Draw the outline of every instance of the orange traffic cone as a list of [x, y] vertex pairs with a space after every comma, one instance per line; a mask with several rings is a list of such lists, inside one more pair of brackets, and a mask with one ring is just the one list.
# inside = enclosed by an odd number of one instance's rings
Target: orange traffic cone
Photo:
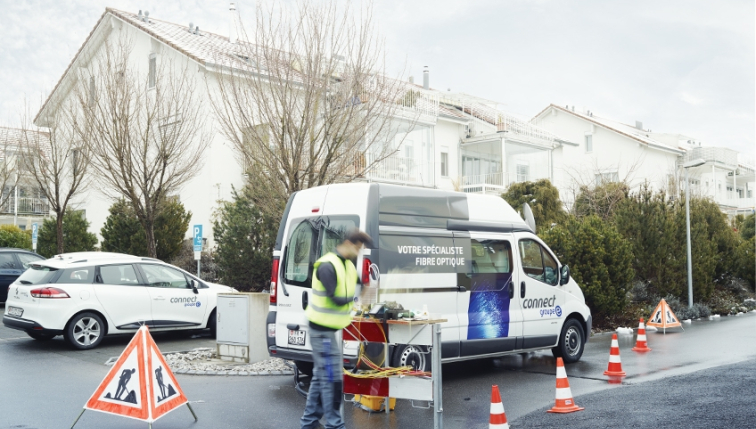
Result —
[[630, 349], [637, 352], [648, 352], [652, 350], [648, 347], [645, 329], [644, 319], [640, 317], [636, 346]]
[[624, 377], [626, 374], [622, 369], [619, 348], [618, 344], [617, 335], [613, 334], [611, 345], [610, 356], [609, 360], [608, 369], [602, 374], [615, 377]]
[[568, 413], [585, 410], [584, 408], [576, 405], [573, 400], [567, 377], [562, 358], [557, 358], [556, 379], [556, 397], [555, 406], [546, 411], [550, 413]]
[[505, 412], [501, 399], [498, 387], [497, 385], [492, 385], [492, 395], [490, 409], [490, 416], [489, 429], [509, 429]]

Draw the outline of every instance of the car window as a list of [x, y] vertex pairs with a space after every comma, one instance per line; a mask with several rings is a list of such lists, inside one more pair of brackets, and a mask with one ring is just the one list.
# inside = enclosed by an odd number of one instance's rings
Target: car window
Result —
[[471, 259], [470, 266], [467, 267], [467, 277], [471, 278], [470, 287], [472, 292], [486, 292], [503, 290], [509, 282], [511, 275], [511, 265], [512, 254], [510, 242], [501, 240], [481, 240], [471, 239]]
[[52, 279], [58, 273], [58, 269], [39, 265], [33, 265], [18, 278], [17, 282], [21, 284], [30, 285], [48, 284]]
[[17, 269], [16, 262], [14, 258], [12, 253], [0, 253], [0, 269]]
[[556, 285], [558, 281], [558, 277], [557, 264], [551, 255], [537, 242], [533, 240], [522, 240], [519, 242], [520, 250], [520, 254], [523, 270], [527, 276], [551, 285]]
[[147, 264], [141, 264], [140, 266], [146, 278], [148, 285], [153, 287], [176, 288], [188, 288], [189, 285], [184, 274], [177, 270], [166, 266]]
[[139, 283], [134, 267], [130, 264], [125, 265], [120, 265], [100, 266], [100, 276], [103, 284], [110, 285], [138, 285]]
[[40, 256], [26, 253], [16, 253], [22, 265], [23, 269], [28, 269], [31, 264], [37, 262], [44, 260], [44, 258]]
[[94, 277], [94, 267], [80, 267], [78, 268], [73, 268], [65, 269], [60, 276], [57, 281], [57, 283], [75, 284], [86, 284], [93, 283]]

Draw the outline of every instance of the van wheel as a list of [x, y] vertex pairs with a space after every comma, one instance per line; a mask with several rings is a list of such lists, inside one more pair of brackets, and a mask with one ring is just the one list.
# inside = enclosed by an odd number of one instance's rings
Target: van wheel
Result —
[[97, 314], [89, 312], [84, 312], [73, 317], [67, 324], [64, 334], [64, 338], [75, 348], [81, 350], [85, 350], [94, 348], [98, 346], [102, 340], [105, 334], [105, 327], [103, 321]]
[[313, 362], [298, 361], [294, 361], [294, 363], [300, 373], [310, 377], [312, 377], [313, 373], [313, 369], [314, 365]]
[[581, 325], [576, 319], [568, 319], [564, 324], [559, 339], [559, 343], [552, 350], [553, 357], [562, 357], [565, 364], [577, 362], [581, 357], [584, 350], [585, 342], [585, 335]]
[[392, 358], [392, 367], [410, 366], [417, 370], [426, 372], [431, 370], [431, 358], [427, 348], [414, 345], [396, 345]]

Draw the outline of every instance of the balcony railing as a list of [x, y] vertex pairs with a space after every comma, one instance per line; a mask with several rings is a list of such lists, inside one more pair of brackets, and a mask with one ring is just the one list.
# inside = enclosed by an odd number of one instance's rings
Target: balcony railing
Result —
[[684, 157], [684, 162], [696, 159], [702, 159], [707, 162], [718, 163], [737, 168], [738, 164], [738, 153], [737, 151], [725, 148], [709, 147], [697, 147], [687, 151]]
[[[48, 215], [50, 210], [49, 207], [49, 202], [45, 199], [29, 197], [19, 197], [18, 202], [17, 213], [20, 215]], [[0, 212], [7, 214], [12, 214], [16, 213], [16, 207], [15, 196], [11, 195], [0, 208]]]
[[[417, 172], [418, 170], [415, 159], [395, 156], [390, 156], [373, 165], [368, 174], [368, 177], [373, 180], [386, 180], [404, 183], [420, 183]], [[369, 162], [372, 163], [371, 157], [369, 156]]]
[[483, 184], [488, 185], [493, 185], [502, 187], [505, 185], [503, 179], [503, 175], [500, 171], [496, 173], [466, 176], [463, 176], [463, 186], [472, 185], [479, 185]]

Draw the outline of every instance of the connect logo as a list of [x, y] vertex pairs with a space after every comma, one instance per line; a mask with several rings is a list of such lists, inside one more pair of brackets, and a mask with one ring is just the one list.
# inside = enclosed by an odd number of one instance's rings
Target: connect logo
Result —
[[561, 317], [562, 313], [562, 311], [561, 307], [557, 305], [553, 308], [547, 308], [539, 310], [541, 317], [548, 317], [552, 316]]

